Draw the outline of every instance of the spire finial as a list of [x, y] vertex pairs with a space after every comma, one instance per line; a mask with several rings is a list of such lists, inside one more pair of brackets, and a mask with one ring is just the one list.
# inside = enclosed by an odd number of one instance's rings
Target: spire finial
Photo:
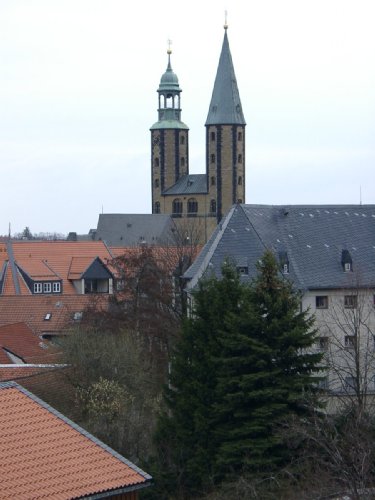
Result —
[[227, 12], [225, 9], [225, 21], [224, 26], [225, 32], [228, 28], [227, 17]]
[[172, 44], [172, 40], [170, 39], [168, 39], [168, 48], [167, 53], [169, 56], [172, 52], [171, 46]]

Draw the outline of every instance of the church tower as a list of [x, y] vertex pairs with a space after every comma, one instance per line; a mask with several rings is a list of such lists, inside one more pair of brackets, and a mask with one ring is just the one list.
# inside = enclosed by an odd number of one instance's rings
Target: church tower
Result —
[[243, 113], [228, 40], [227, 31], [228, 25], [224, 24], [225, 33], [215, 81], [210, 105], [206, 123], [206, 171], [209, 195], [211, 206], [211, 212], [216, 212], [217, 223], [234, 203], [245, 203], [245, 121]]
[[171, 49], [169, 48], [167, 52], [168, 56], [168, 62], [166, 71], [161, 78], [158, 90], [158, 120], [151, 128], [152, 196], [152, 213], [170, 213], [171, 209], [169, 206], [165, 206], [166, 200], [162, 195], [163, 192], [175, 184], [183, 176], [189, 174], [188, 137], [188, 128], [181, 120], [181, 90], [179, 86], [178, 77], [173, 71], [171, 65]]

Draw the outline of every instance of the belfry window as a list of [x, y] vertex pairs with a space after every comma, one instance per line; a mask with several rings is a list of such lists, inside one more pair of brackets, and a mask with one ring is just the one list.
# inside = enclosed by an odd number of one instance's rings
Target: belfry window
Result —
[[214, 142], [216, 140], [216, 136], [215, 132], [211, 132], [210, 137], [211, 137], [211, 141]]
[[154, 161], [155, 167], [159, 167], [159, 159], [157, 156]]
[[155, 188], [158, 188], [159, 186], [159, 179], [155, 179], [155, 183], [154, 181]]
[[216, 180], [215, 176], [211, 176], [210, 182], [212, 187], [213, 186], [216, 185]]
[[242, 141], [242, 133], [240, 130], [238, 133], [238, 141]]
[[210, 213], [212, 214], [216, 214], [216, 200], [214, 199], [213, 198], [210, 202]]
[[181, 166], [184, 167], [185, 165], [185, 158], [183, 157], [181, 157], [180, 162]]
[[211, 163], [215, 163], [216, 157], [215, 159], [215, 154], [211, 154], [210, 158], [211, 162]]
[[238, 179], [238, 185], [242, 185], [242, 176], [239, 176]]
[[196, 199], [194, 198], [190, 198], [188, 201], [187, 209], [188, 215], [188, 217], [194, 217], [197, 215], [198, 209], [198, 203]]
[[238, 157], [238, 163], [242, 163], [242, 154], [239, 154]]
[[154, 207], [154, 212], [155, 214], [159, 214], [160, 212], [160, 202], [158, 201], [156, 201]]
[[172, 203], [172, 217], [181, 217], [183, 210], [183, 206], [182, 201], [178, 198], [176, 199], [174, 199]]
[[180, 137], [180, 144], [183, 145], [185, 144], [185, 137], [186, 136], [182, 135]]

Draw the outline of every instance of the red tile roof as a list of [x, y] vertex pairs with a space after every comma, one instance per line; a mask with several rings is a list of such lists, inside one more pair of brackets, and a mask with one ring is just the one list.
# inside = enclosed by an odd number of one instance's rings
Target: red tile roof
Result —
[[19, 380], [22, 385], [21, 379], [25, 379], [48, 372], [51, 372], [57, 369], [65, 368], [64, 364], [59, 365], [53, 364], [36, 364], [32, 365], [28, 364], [0, 364], [0, 382]]
[[[112, 260], [112, 256], [106, 245], [101, 241], [80, 241], [76, 242], [66, 241], [15, 241], [11, 241], [13, 253], [15, 263], [29, 276], [35, 280], [41, 281], [56, 280], [61, 279], [63, 282], [63, 294], [76, 294], [77, 292], [73, 284], [69, 280], [68, 276], [73, 260], [78, 259], [83, 259], [85, 270], [97, 256], [100, 258], [104, 264]], [[11, 266], [7, 265], [2, 295], [16, 295]], [[5, 244], [0, 242], [0, 272], [4, 263], [10, 259]], [[21, 295], [30, 293], [24, 281], [20, 272], [18, 270], [17, 277], [20, 287]], [[75, 279], [81, 278], [76, 274]]]
[[0, 326], [0, 363], [10, 363], [11, 359], [7, 353], [10, 353], [18, 357], [23, 361], [27, 363], [47, 363], [56, 360], [57, 349], [53, 346], [42, 342], [40, 338], [34, 334], [30, 328], [24, 323], [15, 323], [7, 325]]
[[[84, 311], [88, 308], [98, 309], [106, 309], [109, 296], [104, 294], [99, 296], [89, 295], [39, 295], [17, 296], [0, 296], [0, 326], [20, 322], [24, 322], [32, 329], [35, 334], [39, 335], [47, 333], [56, 334], [60, 333], [66, 326], [72, 325], [78, 323], [74, 319], [74, 313]], [[52, 315], [49, 320], [44, 320], [48, 313]]]
[[12, 382], [0, 384], [0, 494], [2, 499], [34, 499], [49, 498], [65, 500], [91, 495], [105, 495], [111, 492], [123, 493], [149, 484], [151, 477], [48, 405], [20, 386]]

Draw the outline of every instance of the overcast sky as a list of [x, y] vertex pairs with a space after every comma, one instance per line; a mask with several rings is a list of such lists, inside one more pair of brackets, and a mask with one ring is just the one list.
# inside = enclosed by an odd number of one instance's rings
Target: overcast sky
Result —
[[228, 36], [246, 122], [246, 202], [270, 204], [359, 204], [361, 185], [363, 203], [375, 203], [375, 4], [374, 0], [204, 0], [185, 3], [112, 0], [0, 0], [0, 234], [7, 234], [10, 221], [13, 234], [28, 225], [33, 232], [86, 232], [96, 226], [99, 213], [151, 213], [150, 164], [150, 128], [157, 119], [157, 87], [167, 64], [167, 40], [172, 39], [172, 65], [182, 88], [182, 120], [190, 127], [190, 173], [205, 173], [205, 124], [224, 33], [224, 10], [228, 11]]

